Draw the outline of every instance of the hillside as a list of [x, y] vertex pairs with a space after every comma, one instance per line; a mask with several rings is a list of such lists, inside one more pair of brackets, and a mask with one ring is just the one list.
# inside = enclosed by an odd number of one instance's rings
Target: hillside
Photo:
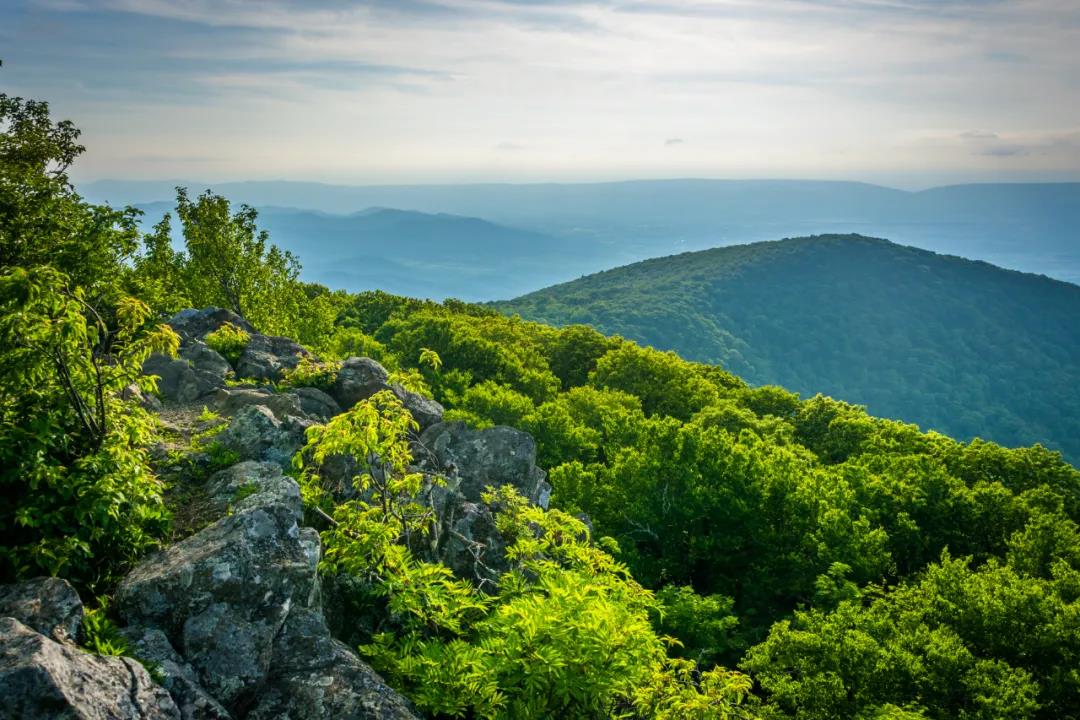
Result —
[[[164, 223], [145, 233], [136, 211], [86, 203], [68, 183], [65, 168], [81, 151], [73, 126], [51, 122], [46, 105], [0, 98], [0, 716], [22, 718], [400, 720], [609, 720], [1059, 720], [1080, 708], [1080, 471], [1043, 446], [1009, 449], [985, 441], [960, 442], [819, 394], [805, 400], [777, 386], [754, 387], [730, 372], [577, 325], [560, 329], [457, 300], [438, 303], [373, 291], [351, 293], [302, 282], [300, 260], [267, 240], [254, 211], [212, 194], [176, 197], [182, 247]], [[763, 308], [790, 308], [789, 336], [815, 327], [810, 347], [787, 340], [793, 352], [834, 360], [829, 342], [872, 351], [893, 334], [915, 338], [917, 360], [945, 387], [965, 382], [958, 372], [944, 380], [928, 347], [945, 332], [984, 353], [987, 366], [1012, 361], [1015, 388], [1001, 398], [969, 388], [971, 408], [1017, 407], [1039, 380], [1020, 364], [1024, 342], [1069, 368], [1074, 287], [862, 238], [826, 237], [731, 249], [718, 274], [691, 255], [657, 261], [677, 267], [669, 276], [642, 275], [624, 310], [726, 308], [705, 290], [744, 285], [751, 330], [769, 327]], [[1064, 409], [1075, 404], [1067, 372], [1057, 398]]]
[[807, 396], [819, 392], [867, 406], [872, 414], [898, 418], [961, 438], [982, 437], [1011, 446], [1041, 442], [1077, 460], [1080, 450], [1080, 286], [864, 237], [828, 235], [724, 248], [655, 259], [592, 275], [497, 305], [531, 320], [559, 324], [583, 323], [701, 361], [719, 363], [754, 384], [778, 384]]
[[[560, 280], [569, 280], [584, 273], [672, 253], [828, 232], [886, 237], [903, 244], [990, 262], [1003, 267], [1042, 274], [1075, 283], [1080, 282], [1080, 249], [1075, 228], [1080, 227], [1080, 183], [999, 183], [956, 185], [911, 192], [864, 183], [809, 180], [745, 180], [675, 179], [593, 183], [355, 186], [297, 182], [180, 183], [197, 190], [208, 186], [232, 200], [255, 206], [286, 206], [343, 215], [370, 207], [390, 207], [429, 213], [445, 213], [482, 218], [495, 223], [601, 246], [605, 261], [599, 266], [575, 262], [575, 254], [567, 255]], [[115, 204], [169, 201], [177, 182], [99, 181], [79, 186], [90, 200]], [[462, 260], [484, 268], [493, 258], [463, 253]], [[484, 300], [505, 299], [510, 296], [487, 293]], [[418, 295], [425, 289], [419, 285], [410, 292]]]

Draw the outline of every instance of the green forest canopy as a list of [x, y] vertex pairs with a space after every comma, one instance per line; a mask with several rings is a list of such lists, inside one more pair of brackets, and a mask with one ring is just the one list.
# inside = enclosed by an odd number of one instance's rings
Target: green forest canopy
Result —
[[777, 384], [807, 396], [818, 392], [867, 406], [874, 414], [902, 419], [964, 439], [980, 437], [1013, 446], [1042, 442], [1077, 462], [1080, 453], [1080, 286], [855, 235], [825, 235], [722, 248], [655, 259], [592, 275], [496, 305], [502, 310], [554, 325], [582, 323], [702, 362], [719, 363], [753, 384]]
[[[182, 253], [166, 246], [167, 226], [141, 236], [127, 212], [88, 205], [70, 188], [63, 170], [79, 152], [72, 127], [50, 123], [46, 106], [0, 97], [0, 369], [0, 580], [46, 573], [69, 577], [82, 589], [105, 594], [131, 561], [166, 536], [167, 514], [147, 450], [155, 434], [153, 419], [118, 391], [134, 380], [145, 353], [175, 351], [176, 337], [159, 322], [188, 301], [258, 306], [255, 327], [295, 334], [327, 361], [292, 380], [325, 383], [343, 355], [365, 354], [382, 361], [400, 381], [430, 393], [448, 408], [447, 417], [479, 426], [503, 423], [530, 431], [554, 489], [551, 512], [527, 507], [505, 491], [494, 497], [515, 563], [492, 597], [411, 554], [391, 526], [398, 521], [419, 534], [424, 511], [410, 499], [420, 480], [410, 469], [404, 435], [412, 422], [388, 394], [359, 404], [309, 436], [310, 459], [340, 450], [393, 460], [374, 490], [377, 503], [345, 502], [331, 508], [339, 528], [323, 532], [328, 571], [368, 581], [370, 606], [385, 598], [407, 618], [367, 638], [361, 650], [389, 680], [435, 717], [573, 717], [829, 719], [1076, 718], [1080, 702], [1080, 472], [1043, 446], [1009, 449], [979, 440], [962, 443], [818, 394], [805, 400], [776, 386], [753, 387], [719, 366], [696, 363], [579, 325], [556, 328], [458, 302], [439, 304], [371, 292], [349, 295], [298, 282], [299, 262], [270, 246], [247, 209], [235, 213], [217, 196], [177, 197], [187, 242]], [[309, 503], [318, 499], [303, 455], [298, 462]], [[626, 646], [610, 628], [628, 628], [639, 642]], [[663, 634], [680, 641], [667, 650]]]

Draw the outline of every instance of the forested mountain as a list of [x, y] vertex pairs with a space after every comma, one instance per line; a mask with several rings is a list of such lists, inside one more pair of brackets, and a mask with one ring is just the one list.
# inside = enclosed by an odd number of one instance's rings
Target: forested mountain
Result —
[[827, 235], [722, 248], [655, 259], [581, 278], [497, 306], [539, 322], [559, 324], [583, 323], [703, 362], [719, 363], [754, 384], [778, 384], [808, 396], [818, 392], [867, 406], [873, 414], [902, 419], [961, 438], [981, 437], [1012, 446], [1041, 442], [1075, 460], [1080, 458], [1080, 286], [860, 236]]
[[[79, 186], [89, 199], [100, 202], [141, 204], [169, 200], [177, 183], [196, 189], [210, 187], [235, 202], [257, 206], [285, 206], [345, 215], [374, 206], [463, 215], [576, 241], [582, 248], [595, 246], [604, 254], [599, 266], [571, 251], [564, 256], [562, 280], [627, 263], [673, 253], [827, 232], [854, 233], [883, 237], [907, 245], [991, 262], [1000, 266], [1080, 283], [1080, 250], [1076, 228], [1080, 226], [1080, 183], [968, 184], [910, 192], [863, 183], [801, 180], [746, 180], [678, 179], [597, 183], [386, 186], [350, 186], [281, 181], [220, 183], [100, 181]], [[496, 259], [463, 251], [461, 261], [483, 267]], [[424, 295], [427, 289], [418, 282], [409, 294]], [[483, 299], [498, 300], [508, 298], [490, 292]]]
[[[1080, 692], [1080, 471], [1043, 446], [1008, 449], [984, 440], [960, 442], [819, 394], [804, 399], [778, 386], [751, 386], [730, 369], [754, 370], [749, 351], [772, 306], [789, 310], [787, 347], [828, 369], [841, 366], [833, 351], [903, 346], [937, 383], [913, 386], [936, 391], [965, 380], [938, 370], [925, 346], [948, 335], [948, 351], [1010, 373], [1015, 386], [970, 387], [969, 407], [1022, 407], [1041, 385], [1022, 361], [1034, 346], [1046, 375], [1058, 373], [1058, 405], [1075, 407], [1075, 287], [865, 238], [828, 236], [714, 251], [714, 266], [690, 254], [616, 270], [528, 301], [560, 314], [608, 300], [635, 322], [663, 320], [668, 312], [740, 309], [714, 293], [742, 287], [747, 318], [721, 365], [695, 362], [578, 324], [560, 328], [459, 301], [434, 302], [373, 291], [351, 293], [301, 281], [300, 258], [274, 244], [254, 212], [213, 193], [177, 193], [175, 213], [146, 231], [135, 209], [92, 204], [77, 194], [65, 172], [82, 151], [74, 125], [52, 122], [47, 104], [0, 95], [0, 715], [168, 720], [184, 717], [429, 720], [1058, 720], [1078, 717]], [[680, 324], [708, 341], [726, 340], [713, 312]]]

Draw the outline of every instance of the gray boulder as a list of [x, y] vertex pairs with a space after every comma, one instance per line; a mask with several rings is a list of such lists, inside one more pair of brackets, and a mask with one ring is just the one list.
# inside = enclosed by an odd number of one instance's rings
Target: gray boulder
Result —
[[368, 398], [381, 391], [389, 389], [388, 374], [384, 367], [373, 359], [358, 357], [350, 357], [344, 360], [329, 394], [344, 409], [350, 408], [358, 402]]
[[421, 468], [448, 478], [451, 489], [455, 489], [471, 502], [480, 502], [482, 494], [488, 486], [497, 487], [511, 484], [532, 503], [546, 509], [551, 491], [543, 470], [536, 466], [536, 443], [530, 434], [505, 426], [498, 426], [479, 430], [470, 428], [461, 422], [438, 423], [425, 430], [414, 444], [414, 456]]
[[276, 382], [281, 379], [284, 370], [295, 368], [302, 357], [312, 354], [290, 338], [257, 334], [253, 334], [236, 364], [237, 377]]
[[443, 563], [458, 576], [475, 582], [483, 590], [492, 592], [496, 589], [499, 576], [510, 568], [505, 556], [506, 547], [504, 538], [496, 526], [494, 513], [491, 507], [485, 504], [468, 501], [459, 493], [436, 488], [432, 492], [432, 499], [439, 517], [434, 544], [420, 550], [421, 554], [431, 561]]
[[401, 400], [403, 405], [411, 414], [419, 426], [421, 432], [442, 421], [444, 410], [440, 403], [432, 399], [426, 398], [420, 394], [405, 390], [399, 385], [393, 385], [393, 392]]
[[266, 462], [244, 461], [212, 475], [207, 484], [206, 493], [209, 506], [216, 515], [224, 515], [230, 509], [235, 513], [259, 507], [282, 506], [290, 510], [297, 521], [301, 520], [303, 509], [299, 487], [294, 479], [283, 475], [280, 465]]
[[300, 608], [292, 611], [274, 643], [271, 678], [267, 687], [247, 716], [248, 720], [411, 720], [418, 718], [404, 698], [387, 686], [381, 678], [342, 643], [332, 638], [321, 613], [307, 608]]
[[228, 322], [250, 333], [255, 332], [253, 327], [239, 315], [229, 310], [213, 307], [201, 309], [184, 309], [169, 319], [168, 324], [185, 340], [200, 340], [208, 334]]
[[327, 393], [317, 388], [311, 387], [299, 387], [290, 392], [297, 397], [301, 409], [305, 415], [321, 422], [326, 421], [342, 412], [340, 405]]
[[0, 617], [11, 617], [38, 632], [57, 641], [78, 641], [83, 615], [83, 606], [77, 592], [66, 580], [50, 577], [42, 577], [7, 585], [0, 585]]
[[153, 354], [144, 362], [142, 370], [144, 375], [155, 375], [159, 377], [158, 386], [159, 394], [164, 400], [175, 403], [189, 403], [213, 394], [219, 388], [225, 386], [224, 377], [211, 372], [193, 367], [189, 361], [181, 358], [172, 358], [159, 354]]
[[270, 409], [277, 420], [285, 420], [288, 416], [301, 417], [305, 415], [298, 396], [292, 393], [278, 393], [269, 388], [239, 387], [226, 387], [217, 391], [213, 399], [213, 406], [223, 415], [227, 417], [233, 417], [246, 407], [260, 405]]
[[154, 663], [162, 679], [162, 686], [168, 691], [178, 708], [183, 720], [231, 720], [231, 714], [200, 686], [194, 669], [180, 657], [161, 630], [134, 626], [121, 630], [129, 642], [134, 654], [143, 660]]
[[311, 533], [300, 533], [294, 509], [282, 505], [252, 508], [224, 518], [196, 534], [144, 560], [123, 581], [115, 594], [114, 607], [127, 624], [161, 629], [177, 651], [192, 666], [202, 686], [225, 707], [234, 710], [248, 706], [255, 701], [270, 672], [273, 642], [282, 628], [291, 609], [318, 603], [319, 595], [316, 578], [317, 540], [313, 549]]
[[382, 365], [370, 358], [350, 357], [343, 362], [330, 393], [334, 400], [344, 409], [350, 408], [358, 402], [384, 390], [392, 390], [420, 426], [421, 431], [441, 421], [444, 409], [439, 403], [416, 393], [406, 390], [399, 385], [389, 383], [388, 373]]
[[303, 418], [289, 416], [280, 421], [269, 408], [263, 405], [250, 405], [239, 410], [232, 418], [227, 428], [216, 436], [216, 440], [223, 447], [237, 453], [242, 460], [255, 460], [273, 462], [285, 467], [290, 467], [292, 456], [305, 444], [305, 430], [314, 423]]
[[167, 691], [153, 682], [145, 669], [137, 661], [123, 657], [104, 657], [92, 655], [70, 645], [56, 642], [9, 616], [0, 619], [0, 717], [24, 720], [181, 720], [180, 712]]
[[227, 375], [233, 371], [229, 363], [224, 357], [204, 343], [197, 340], [191, 340], [183, 342], [179, 353], [181, 358], [187, 361], [194, 369], [208, 373], [224, 380]]

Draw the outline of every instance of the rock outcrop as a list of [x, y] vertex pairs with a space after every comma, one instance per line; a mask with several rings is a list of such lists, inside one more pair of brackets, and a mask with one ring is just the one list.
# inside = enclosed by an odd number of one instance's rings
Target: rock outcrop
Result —
[[35, 631], [12, 617], [0, 618], [0, 717], [28, 720], [52, 720], [58, 718], [99, 718], [103, 720], [181, 720], [180, 712], [168, 692], [153, 682], [147, 672], [137, 661], [127, 658], [94, 656], [70, 645], [59, 643]]
[[41, 577], [14, 584], [0, 586], [0, 617], [12, 617], [39, 633], [60, 642], [74, 642], [78, 639], [84, 612], [78, 593], [67, 581], [58, 578]]
[[381, 364], [369, 358], [351, 357], [344, 360], [329, 394], [344, 409], [350, 408], [358, 402], [384, 390], [391, 390], [411, 413], [422, 431], [441, 421], [444, 410], [439, 403], [389, 382], [389, 374]]
[[[334, 591], [362, 581], [348, 576], [331, 578], [325, 589], [317, 571], [321, 550], [318, 531], [303, 525], [303, 508], [298, 483], [283, 472], [305, 441], [305, 431], [380, 391], [393, 391], [421, 428], [411, 437], [415, 469], [428, 477], [421, 500], [437, 511], [435, 536], [415, 551], [490, 589], [507, 566], [504, 541], [495, 524], [495, 510], [481, 500], [486, 487], [512, 486], [531, 502], [546, 508], [551, 489], [536, 462], [536, 444], [528, 434], [506, 427], [476, 430], [459, 423], [444, 423], [442, 405], [393, 383], [384, 367], [369, 358], [347, 358], [329, 390], [273, 386], [309, 352], [289, 339], [261, 335], [234, 312], [212, 308], [179, 312], [169, 322], [181, 337], [180, 358], [150, 357], [144, 371], [159, 375], [163, 414], [182, 442], [224, 421], [202, 417], [204, 405], [228, 422], [210, 441], [240, 457], [234, 465], [192, 482], [185, 497], [197, 497], [197, 532], [145, 558], [120, 582], [111, 607], [134, 654], [154, 667], [159, 687], [135, 659], [94, 657], [75, 646], [83, 611], [76, 592], [61, 580], [41, 579], [0, 591], [0, 694], [17, 698], [18, 717], [180, 718], [186, 720], [415, 719], [412, 707], [328, 629], [328, 616], [342, 637], [363, 618], [344, 617]], [[252, 338], [234, 365], [204, 343], [206, 335], [227, 322], [246, 330]], [[355, 497], [353, 459], [332, 457], [322, 468], [323, 482], [339, 500]], [[192, 451], [206, 469], [211, 467], [210, 452]]]
[[532, 503], [547, 509], [551, 488], [546, 481], [546, 474], [536, 464], [536, 442], [528, 433], [506, 426], [498, 426], [479, 430], [470, 428], [462, 422], [449, 422], [435, 425], [427, 429], [414, 444], [414, 456], [421, 468], [441, 475], [448, 480], [448, 487], [457, 491], [468, 501], [479, 502], [486, 488], [512, 485]]
[[286, 369], [295, 369], [302, 357], [311, 356], [310, 352], [289, 338], [263, 335], [254, 332], [236, 364], [236, 373], [238, 377], [266, 381], [280, 381]]
[[[128, 637], [162, 669], [166, 685], [186, 718], [383, 718], [404, 720], [415, 717], [406, 701], [344, 645], [332, 637], [323, 619], [321, 589], [316, 571], [321, 549], [317, 531], [300, 526], [302, 510], [297, 482], [283, 474], [277, 463], [242, 462], [210, 477], [205, 490], [211, 508], [223, 517], [194, 535], [144, 560], [120, 584], [114, 602], [115, 611], [128, 626]], [[247, 406], [239, 414], [270, 410], [261, 406]]]

